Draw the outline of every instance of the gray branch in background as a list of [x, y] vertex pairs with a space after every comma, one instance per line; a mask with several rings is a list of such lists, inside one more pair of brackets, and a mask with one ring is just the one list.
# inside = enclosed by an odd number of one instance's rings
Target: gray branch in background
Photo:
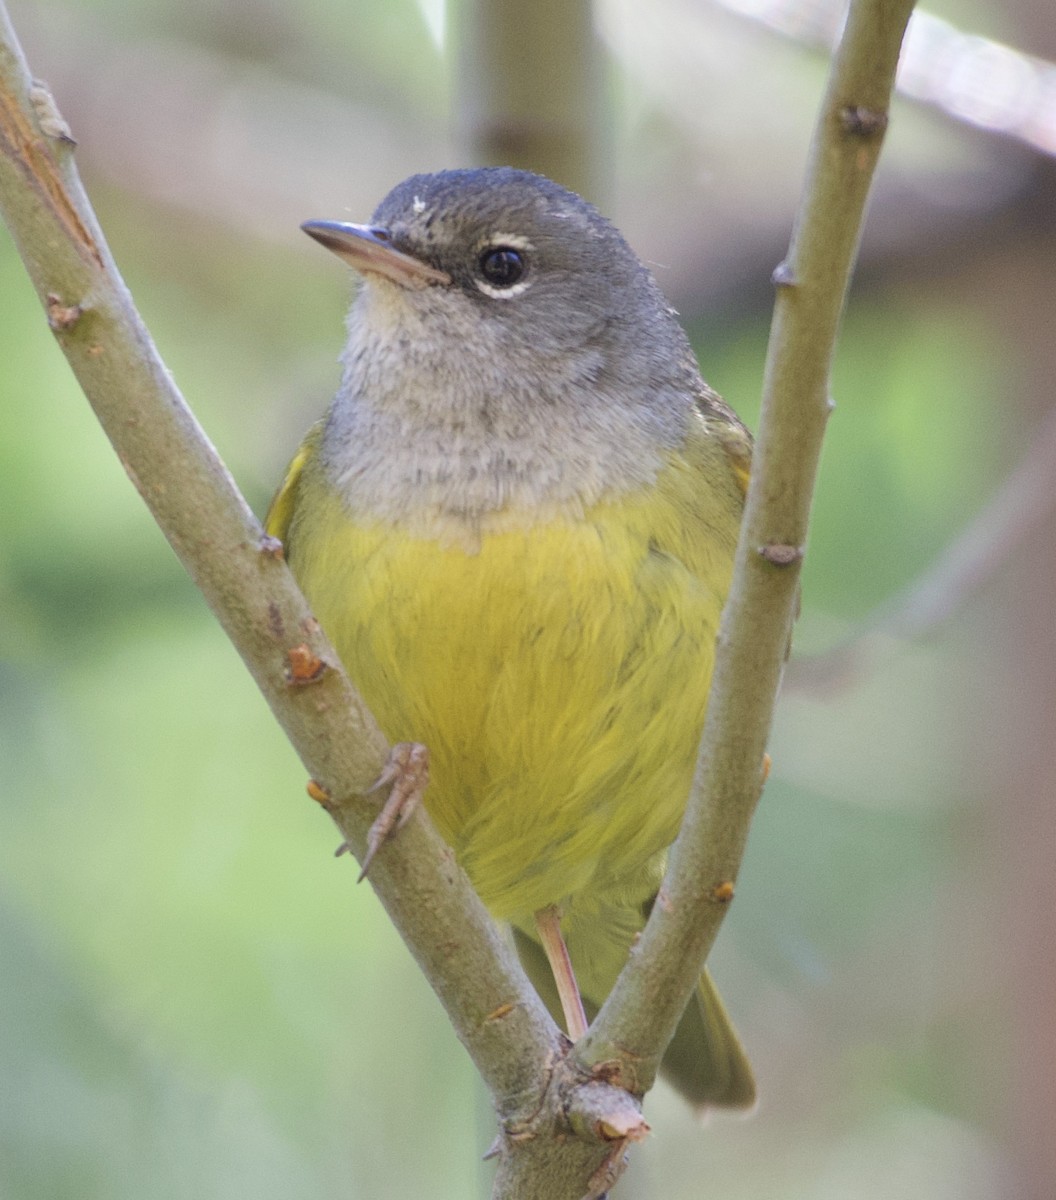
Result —
[[1008, 560], [1015, 550], [1047, 521], [1056, 507], [1056, 408], [1035, 433], [1030, 449], [984, 507], [915, 580], [880, 606], [849, 637], [829, 649], [816, 654], [796, 657], [790, 664], [785, 686], [801, 692], [830, 693], [855, 682], [882, 656], [889, 654], [893, 642], [925, 638], [950, 619]]
[[601, 162], [601, 44], [594, 25], [593, 4], [588, 0], [470, 0], [460, 6], [458, 125], [471, 162], [481, 165], [509, 165], [543, 174], [599, 204], [605, 187]]
[[[898, 94], [935, 108], [955, 121], [1017, 139], [1045, 155], [1056, 156], [1056, 63], [1027, 54], [1013, 46], [960, 29], [932, 13], [917, 9], [910, 20], [896, 83]], [[812, 45], [829, 50], [837, 41], [846, 8], [842, 0], [716, 0], [712, 2], [779, 32], [802, 45]]]

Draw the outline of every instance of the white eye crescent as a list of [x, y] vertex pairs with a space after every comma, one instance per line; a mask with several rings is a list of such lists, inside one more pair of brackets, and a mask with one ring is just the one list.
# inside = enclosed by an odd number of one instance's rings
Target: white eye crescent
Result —
[[526, 238], [519, 235], [496, 233], [478, 247], [475, 284], [485, 294], [495, 299], [511, 299], [525, 292], [532, 282], [529, 266], [529, 253], [533, 248]]

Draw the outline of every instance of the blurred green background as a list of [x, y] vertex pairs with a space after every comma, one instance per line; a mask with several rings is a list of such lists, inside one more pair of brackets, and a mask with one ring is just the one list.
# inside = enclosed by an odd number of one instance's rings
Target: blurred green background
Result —
[[[467, 1059], [368, 887], [358, 888], [330, 824], [304, 794], [304, 774], [238, 660], [136, 497], [68, 372], [5, 231], [0, 251], [0, 1199], [471, 1197], [488, 1194], [490, 1118]], [[713, 966], [756, 1063], [762, 1101], [751, 1120], [714, 1119], [704, 1130], [662, 1086], [646, 1106], [655, 1131], [616, 1194], [629, 1198], [1048, 1200], [1056, 1193], [1056, 984], [1052, 716], [1056, 693], [1051, 593], [1056, 566], [1050, 519], [927, 641], [884, 643], [823, 685], [792, 663], [773, 736], [774, 766]], [[474, 17], [435, 0], [43, 2], [11, 6], [34, 71], [47, 79], [81, 143], [77, 158], [118, 262], [175, 378], [259, 514], [299, 437], [335, 389], [348, 278], [296, 229], [308, 217], [363, 218], [404, 174], [465, 163], [466, 26]], [[899, 103], [838, 356], [796, 654], [824, 652], [927, 567], [996, 490], [1036, 437], [1051, 397], [1056, 220], [1052, 163], [1026, 145]], [[597, 9], [604, 62], [599, 200], [655, 270], [692, 332], [706, 377], [754, 425], [770, 304], [769, 272], [784, 253], [825, 57], [705, 0], [638, 6], [613, 0]], [[941, 15], [1038, 55], [1056, 56], [1046, 3], [946, 0]]]

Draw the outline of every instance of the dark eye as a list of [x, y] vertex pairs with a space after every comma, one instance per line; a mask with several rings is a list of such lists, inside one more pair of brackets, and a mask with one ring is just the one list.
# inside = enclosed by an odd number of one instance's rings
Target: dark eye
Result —
[[499, 246], [488, 249], [480, 256], [479, 267], [482, 276], [491, 284], [501, 288], [510, 287], [519, 281], [525, 273], [526, 267], [523, 256], [518, 250], [508, 247]]

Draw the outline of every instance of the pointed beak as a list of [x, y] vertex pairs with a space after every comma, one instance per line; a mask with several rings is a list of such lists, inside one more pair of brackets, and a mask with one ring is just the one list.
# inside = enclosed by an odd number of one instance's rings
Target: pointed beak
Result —
[[451, 277], [447, 273], [436, 269], [414, 257], [396, 249], [392, 244], [389, 232], [384, 228], [340, 222], [313, 220], [301, 224], [301, 229], [360, 273], [380, 274], [402, 286], [420, 288], [433, 284], [451, 284]]

